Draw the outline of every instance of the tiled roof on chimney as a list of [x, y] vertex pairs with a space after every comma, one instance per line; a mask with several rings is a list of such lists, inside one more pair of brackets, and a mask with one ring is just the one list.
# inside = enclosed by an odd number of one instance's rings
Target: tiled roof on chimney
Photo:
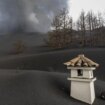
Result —
[[98, 67], [100, 65], [96, 63], [91, 60], [83, 55], [82, 53], [81, 55], [77, 55], [79, 56], [63, 64], [65, 65], [73, 67]]

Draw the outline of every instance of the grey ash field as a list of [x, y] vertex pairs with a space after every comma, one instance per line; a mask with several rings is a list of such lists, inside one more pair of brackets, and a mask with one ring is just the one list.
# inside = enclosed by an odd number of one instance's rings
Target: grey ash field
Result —
[[66, 80], [69, 75], [69, 72], [63, 64], [64, 62], [73, 58], [79, 54], [84, 53], [85, 55], [86, 56], [100, 64], [100, 66], [94, 73], [98, 80], [95, 83], [96, 99], [93, 105], [105, 105], [105, 101], [99, 98], [101, 92], [105, 90], [105, 54], [105, 48], [98, 48], [96, 49], [80, 49], [64, 50], [47, 52], [32, 54], [9, 55], [7, 56], [1, 57], [0, 62], [0, 69], [1, 67], [0, 74], [0, 105], [88, 105], [84, 103], [74, 99], [69, 96], [70, 90], [70, 82]]

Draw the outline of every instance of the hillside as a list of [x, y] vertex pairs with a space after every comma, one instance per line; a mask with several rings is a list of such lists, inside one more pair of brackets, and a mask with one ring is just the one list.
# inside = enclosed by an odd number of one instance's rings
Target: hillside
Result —
[[69, 60], [73, 58], [79, 54], [84, 53], [86, 57], [88, 57], [94, 61], [95, 61], [100, 64], [100, 67], [95, 71], [95, 75], [93, 75], [99, 79], [95, 82], [96, 98], [96, 99], [93, 105], [104, 105], [105, 101], [99, 98], [101, 92], [105, 90], [105, 56], [104, 58], [105, 50], [104, 48], [101, 48], [97, 49], [82, 49], [62, 50], [54, 51], [32, 54], [28, 54], [10, 55], [2, 57], [0, 57], [0, 104], [3, 105], [88, 105], [84, 103], [74, 99], [70, 97], [70, 82], [66, 80], [69, 75], [69, 72], [63, 64], [64, 62]]
[[31, 48], [36, 48], [37, 46], [37, 48], [41, 46], [45, 45], [45, 43], [44, 39], [46, 39], [47, 35], [40, 33], [36, 33], [38, 32], [34, 33], [22, 33], [10, 34], [6, 35], [8, 34], [4, 35], [0, 35], [0, 55], [7, 55], [9, 53], [13, 53], [15, 49], [15, 42], [16, 44], [19, 40], [20, 41], [24, 44], [25, 48], [26, 51]]
[[66, 50], [54, 51], [41, 53], [35, 54], [26, 54], [14, 55], [2, 57], [0, 59], [0, 68], [3, 69], [14, 69], [27, 70], [25, 69], [30, 70], [38, 70], [42, 71], [57, 72], [67, 72], [69, 71], [65, 68], [67, 67], [63, 65], [63, 63], [75, 57], [79, 54], [80, 54], [84, 53], [86, 57], [87, 57], [100, 64], [99, 69], [98, 67], [96, 71], [95, 70], [95, 74], [99, 79], [104, 80], [105, 80], [104, 75], [105, 77], [105, 54], [104, 56], [105, 52], [105, 49], [101, 48], [99, 49], [78, 49]]

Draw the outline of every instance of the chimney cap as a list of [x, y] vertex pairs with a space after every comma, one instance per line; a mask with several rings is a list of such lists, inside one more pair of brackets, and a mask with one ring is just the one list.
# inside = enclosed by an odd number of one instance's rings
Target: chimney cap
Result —
[[85, 56], [84, 54], [79, 54], [77, 57], [63, 64], [65, 65], [73, 67], [98, 67], [100, 65], [98, 64], [86, 57]]

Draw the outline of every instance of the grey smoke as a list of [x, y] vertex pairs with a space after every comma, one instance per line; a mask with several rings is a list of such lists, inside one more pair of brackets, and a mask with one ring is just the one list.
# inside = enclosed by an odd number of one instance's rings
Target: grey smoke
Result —
[[0, 0], [0, 33], [9, 32], [36, 32], [34, 31], [44, 32], [48, 31], [50, 29], [50, 25], [54, 15], [55, 14], [60, 10], [63, 8], [67, 8], [68, 4], [68, 0]]

